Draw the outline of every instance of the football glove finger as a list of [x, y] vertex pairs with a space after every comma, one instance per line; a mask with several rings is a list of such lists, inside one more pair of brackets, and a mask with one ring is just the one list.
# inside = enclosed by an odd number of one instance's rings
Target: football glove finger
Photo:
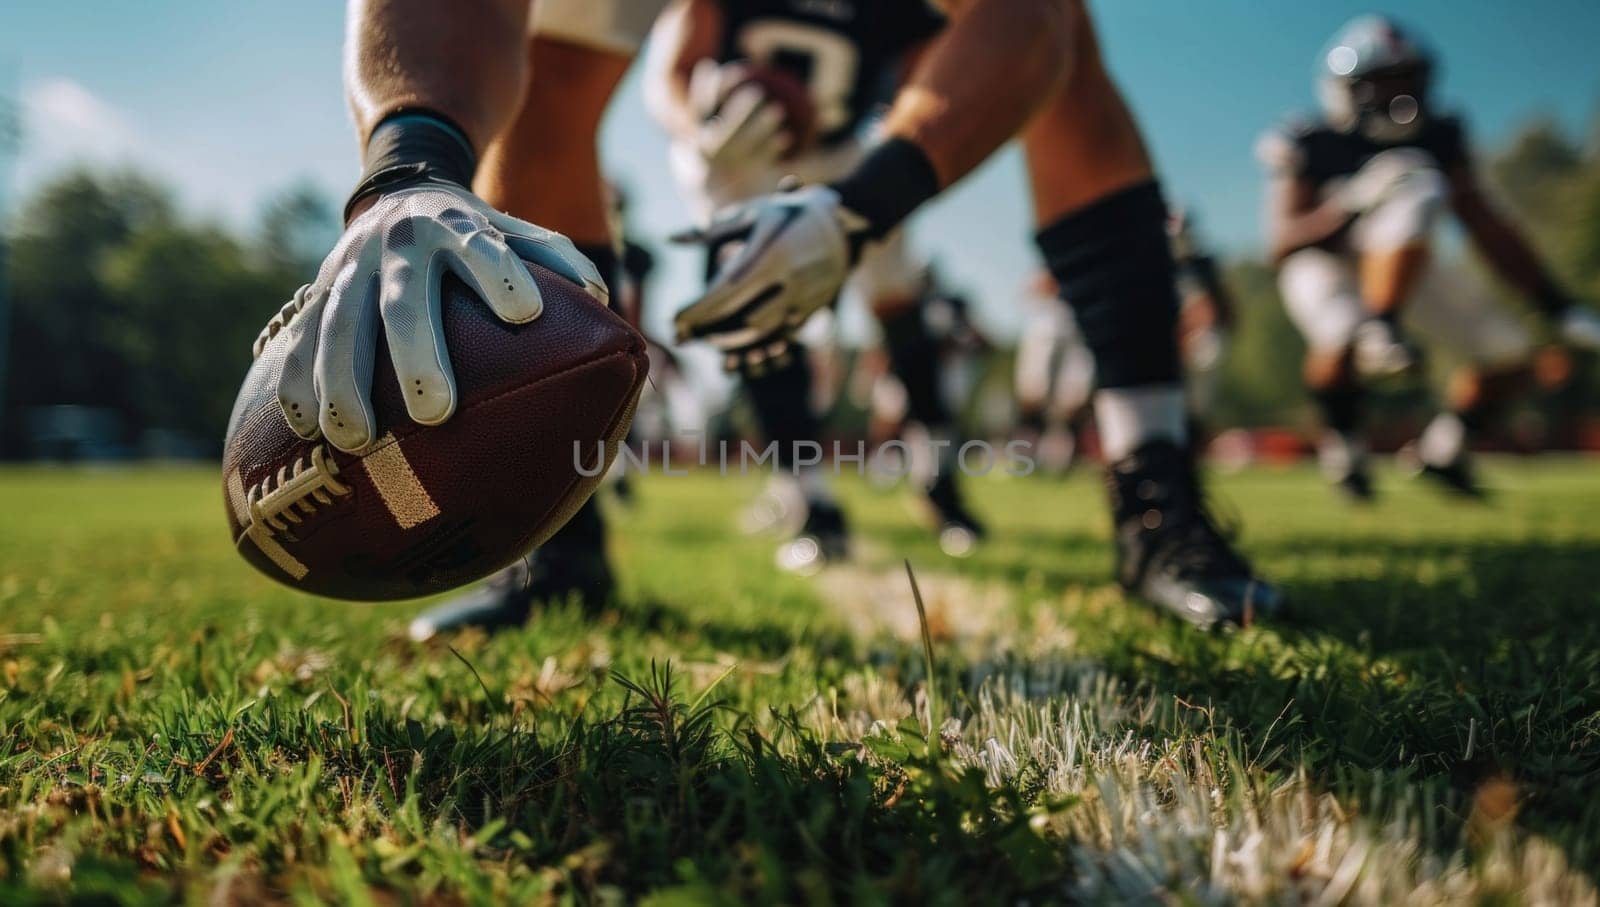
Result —
[[[291, 359], [300, 359], [300, 371], [286, 366], [279, 388], [285, 419], [300, 437], [314, 437], [318, 430], [338, 449], [355, 452], [374, 441], [376, 428], [371, 401], [373, 362], [381, 325], [411, 419], [430, 426], [448, 419], [456, 406], [456, 389], [442, 327], [442, 281], [447, 268], [468, 284], [500, 319], [513, 324], [536, 320], [543, 308], [543, 295], [521, 259], [533, 262], [567, 279], [604, 305], [609, 295], [595, 268], [565, 237], [493, 210], [463, 187], [446, 181], [432, 181], [385, 194], [349, 226], [312, 284], [288, 329], [269, 325], [257, 343], [258, 353], [280, 333], [292, 333]], [[292, 301], [274, 320], [279, 320], [296, 305]]]
[[752, 83], [737, 87], [722, 105], [718, 113], [703, 122], [696, 139], [698, 151], [711, 169], [742, 168], [770, 164], [777, 160], [788, 141], [784, 133], [785, 115], [781, 107], [769, 99], [761, 87]]
[[691, 111], [702, 122], [716, 115], [718, 109], [733, 84], [734, 70], [707, 56], [699, 60], [691, 71], [688, 87], [688, 99]]
[[276, 330], [270, 322], [263, 338], [257, 340], [257, 356], [269, 342], [283, 343], [286, 348], [277, 389], [278, 399], [287, 424], [296, 435], [306, 440], [314, 440], [322, 434], [318, 420], [319, 405], [313, 369], [323, 307], [326, 297], [326, 288], [308, 284], [297, 291], [295, 298], [273, 321], [282, 320]]
[[379, 300], [378, 246], [374, 243], [360, 258], [348, 262], [334, 277], [323, 307], [312, 368], [318, 406], [318, 420], [323, 436], [337, 448], [351, 453], [365, 448], [375, 437], [375, 420], [370, 393], [380, 321]]

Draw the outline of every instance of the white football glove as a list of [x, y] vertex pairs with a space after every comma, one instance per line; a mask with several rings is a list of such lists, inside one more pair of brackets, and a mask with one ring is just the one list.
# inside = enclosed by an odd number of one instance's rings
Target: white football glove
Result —
[[714, 251], [738, 244], [702, 298], [677, 314], [675, 321], [677, 340], [705, 339], [724, 353], [730, 369], [742, 360], [753, 365], [783, 354], [793, 333], [816, 311], [833, 303], [859, 254], [867, 221], [843, 206], [837, 192], [822, 185], [757, 197], [722, 210], [708, 227], [673, 236], [674, 241], [705, 243]]
[[[1333, 192], [1338, 204], [1352, 215], [1359, 215], [1371, 211], [1408, 183], [1441, 183], [1442, 179], [1436, 159], [1426, 151], [1416, 148], [1402, 147], [1384, 151], [1374, 156], [1358, 171], [1343, 181]], [[1431, 185], [1425, 188], [1442, 192], [1444, 187]]]
[[700, 124], [693, 139], [695, 147], [711, 172], [728, 172], [775, 164], [793, 141], [785, 128], [785, 112], [779, 104], [771, 100], [758, 84], [744, 81], [745, 71], [739, 64], [722, 65], [711, 59], [702, 59], [692, 70], [689, 86], [689, 102]]
[[464, 281], [501, 320], [518, 325], [539, 317], [544, 301], [522, 259], [533, 261], [565, 277], [604, 303], [608, 294], [595, 267], [564, 236], [498, 212], [460, 185], [439, 181], [383, 194], [370, 209], [351, 222], [312, 283], [302, 287], [262, 332], [255, 345], [256, 356], [271, 343], [288, 344], [277, 391], [285, 419], [296, 435], [309, 440], [321, 435], [341, 451], [358, 451], [377, 438], [370, 391], [379, 329], [383, 331], [410, 417], [419, 424], [436, 425], [450, 418], [456, 406], [456, 386], [442, 328], [441, 285], [446, 269]]

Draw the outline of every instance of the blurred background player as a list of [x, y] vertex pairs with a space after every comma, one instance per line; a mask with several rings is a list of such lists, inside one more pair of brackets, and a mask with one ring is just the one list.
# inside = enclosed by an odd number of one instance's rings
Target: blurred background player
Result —
[[[723, 207], [774, 190], [787, 175], [811, 183], [839, 178], [860, 161], [868, 148], [862, 134], [869, 113], [945, 20], [923, 0], [883, 0], [873, 3], [817, 3], [812, 0], [673, 0], [654, 28], [645, 76], [646, 104], [672, 138], [671, 166], [698, 223], [705, 224]], [[866, 301], [880, 323], [891, 369], [904, 388], [908, 417], [924, 427], [942, 453], [922, 483], [946, 552], [967, 554], [984, 531], [959, 494], [955, 453], [960, 444], [953, 415], [941, 393], [939, 340], [930, 333], [926, 308], [931, 296], [924, 266], [913, 258], [899, 230], [862, 257], [852, 273], [850, 289]], [[820, 439], [810, 357], [796, 345], [775, 356], [741, 358], [735, 365], [764, 434], [779, 447], [772, 485], [756, 509], [779, 521], [801, 511], [799, 536], [779, 548], [779, 564], [805, 573], [848, 552], [845, 520], [826, 479], [827, 463], [808, 466], [792, 462], [796, 444]], [[802, 87], [814, 119], [813, 140], [788, 118], [784, 99], [774, 96], [773, 80]], [[727, 250], [708, 250], [708, 279]]]
[[[981, 383], [984, 359], [995, 347], [972, 317], [972, 306], [966, 295], [947, 285], [932, 265], [924, 273], [923, 304], [917, 308], [921, 323], [915, 326], [920, 336], [916, 345], [900, 344], [901, 362], [920, 369], [925, 361], [937, 369], [937, 374], [922, 379], [936, 384], [943, 411], [954, 421], [968, 410]], [[911, 450], [909, 474], [919, 488], [939, 488], [937, 471], [951, 464], [936, 462], [937, 441], [948, 440], [950, 432], [926, 426], [913, 416], [910, 395], [885, 342], [864, 348], [856, 358], [847, 389], [852, 402], [866, 412], [868, 449], [877, 449], [894, 440], [905, 441]], [[966, 526], [944, 520], [936, 495], [922, 495], [923, 516], [940, 528], [940, 545], [947, 554], [958, 557], [972, 551], [979, 539]], [[874, 480], [888, 486], [898, 481], [901, 466], [874, 459]]]
[[[1020, 435], [1036, 444], [1035, 458], [1045, 472], [1060, 473], [1069, 468], [1078, 449], [1078, 428], [1086, 421], [1095, 383], [1093, 356], [1077, 326], [1071, 306], [1062, 299], [1052, 276], [1043, 270], [1030, 281], [1024, 295], [1026, 326], [1017, 348], [1015, 378]], [[1168, 217], [1167, 230], [1172, 247], [1180, 309], [1178, 330], [1191, 416], [1197, 439], [1214, 405], [1234, 310], [1232, 296], [1218, 274], [1216, 262], [1198, 239], [1193, 214], [1178, 207]]]
[[1094, 403], [1108, 470], [1118, 580], [1129, 590], [1195, 625], [1241, 624], [1281, 611], [1282, 594], [1259, 578], [1216, 526], [1206, 506], [1193, 456], [1182, 377], [1175, 267], [1165, 224], [1168, 210], [1138, 126], [1105, 68], [1083, 0], [944, 0], [951, 20], [900, 89], [883, 124], [884, 138], [849, 173], [831, 182], [762, 196], [724, 212], [694, 238], [709, 245], [740, 241], [742, 247], [722, 265], [704, 297], [677, 315], [678, 336], [704, 338], [731, 359], [769, 357], [814, 312], [832, 303], [860, 254], [892, 233], [911, 213], [974, 169], [1014, 135], [1023, 136], [1037, 224], [1036, 242], [1094, 355], [1098, 383]]
[[1414, 456], [1422, 472], [1461, 494], [1478, 494], [1467, 451], [1470, 439], [1492, 421], [1501, 405], [1526, 387], [1534, 340], [1518, 317], [1495, 302], [1488, 288], [1435, 258], [1435, 228], [1447, 208], [1456, 215], [1475, 247], [1500, 278], [1524, 295], [1564, 342], [1590, 350], [1600, 346], [1600, 317], [1576, 305], [1549, 273], [1519, 229], [1486, 198], [1475, 177], [1463, 121], [1439, 108], [1433, 98], [1434, 57], [1418, 40], [1384, 17], [1354, 19], [1339, 32], [1320, 60], [1317, 86], [1322, 115], [1292, 124], [1264, 136], [1257, 151], [1270, 173], [1268, 238], [1287, 310], [1309, 345], [1303, 376], [1327, 426], [1318, 454], [1328, 479], [1349, 498], [1365, 501], [1373, 495], [1362, 428], [1363, 381], [1409, 375], [1418, 371], [1418, 355], [1407, 336], [1411, 331], [1458, 354], [1465, 362], [1450, 381], [1447, 409], [1432, 420], [1414, 444]]
[[1014, 386], [1018, 410], [1017, 436], [1034, 445], [1034, 457], [1043, 473], [1059, 475], [1070, 469], [1077, 455], [1079, 426], [1089, 415], [1095, 380], [1094, 357], [1078, 329], [1069, 304], [1061, 297], [1058, 285], [1048, 270], [1040, 270], [1027, 282], [1022, 295], [1024, 326], [1015, 351]]

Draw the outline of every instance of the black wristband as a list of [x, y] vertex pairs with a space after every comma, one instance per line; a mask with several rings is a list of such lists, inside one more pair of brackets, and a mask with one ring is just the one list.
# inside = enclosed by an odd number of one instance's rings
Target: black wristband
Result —
[[925, 152], [913, 142], [900, 138], [892, 138], [876, 146], [849, 175], [832, 185], [846, 208], [865, 219], [870, 224], [865, 236], [874, 239], [881, 238], [895, 228], [919, 206], [939, 193], [940, 187], [937, 173]]
[[351, 210], [363, 199], [410, 186], [439, 181], [470, 187], [477, 163], [476, 154], [466, 134], [446, 117], [424, 109], [405, 109], [390, 114], [375, 127], [368, 138], [362, 177], [346, 202], [344, 213], [347, 223], [351, 218]]

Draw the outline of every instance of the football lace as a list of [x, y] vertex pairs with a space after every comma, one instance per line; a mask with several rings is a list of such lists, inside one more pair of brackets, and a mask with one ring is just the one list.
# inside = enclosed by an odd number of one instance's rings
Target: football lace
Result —
[[252, 350], [253, 357], [259, 358], [270, 341], [303, 310], [306, 292], [310, 285], [302, 287], [294, 294], [293, 298], [271, 317], [254, 342]]
[[351, 487], [338, 481], [339, 467], [327, 455], [326, 446], [319, 444], [311, 450], [309, 456], [298, 459], [290, 466], [283, 466], [250, 488], [247, 497], [252, 522], [267, 527], [274, 532], [287, 532], [292, 524], [301, 523], [304, 516], [313, 514], [319, 506], [333, 504], [333, 498], [349, 495]]

